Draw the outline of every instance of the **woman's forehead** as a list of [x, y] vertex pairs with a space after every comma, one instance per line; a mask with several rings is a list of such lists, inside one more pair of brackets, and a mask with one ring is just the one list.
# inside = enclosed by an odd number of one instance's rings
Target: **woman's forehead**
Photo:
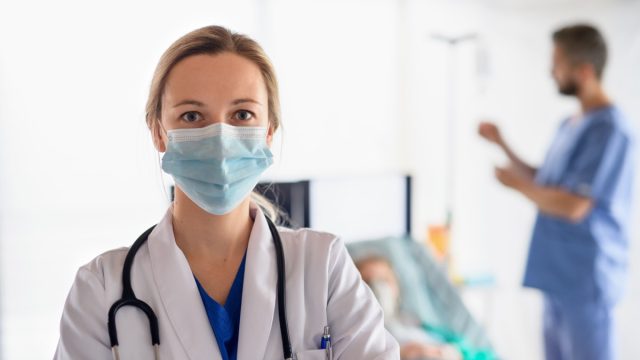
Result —
[[186, 98], [195, 98], [201, 101], [217, 100], [226, 101], [243, 98], [251, 98], [261, 103], [266, 102], [267, 93], [265, 84], [258, 66], [248, 59], [233, 53], [226, 52], [215, 55], [196, 55], [185, 58], [175, 65], [168, 77], [164, 93], [165, 99], [170, 103], [182, 101]]

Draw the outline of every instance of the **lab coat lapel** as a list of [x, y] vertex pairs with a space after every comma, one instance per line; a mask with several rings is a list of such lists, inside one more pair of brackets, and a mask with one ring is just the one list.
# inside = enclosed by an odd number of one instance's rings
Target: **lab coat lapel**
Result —
[[245, 267], [238, 349], [238, 360], [251, 360], [264, 358], [267, 347], [267, 343], [272, 329], [275, 312], [277, 271], [276, 273], [275, 248], [264, 214], [258, 207], [253, 204], [251, 209], [254, 220], [254, 225], [250, 236]]
[[149, 248], [154, 279], [159, 292], [162, 304], [169, 320], [169, 324], [160, 322], [161, 334], [160, 341], [162, 345], [162, 327], [172, 326], [190, 360], [222, 359], [191, 270], [186, 258], [175, 242], [174, 234], [172, 226], [172, 208], [169, 208], [165, 216], [150, 235], [149, 240]]

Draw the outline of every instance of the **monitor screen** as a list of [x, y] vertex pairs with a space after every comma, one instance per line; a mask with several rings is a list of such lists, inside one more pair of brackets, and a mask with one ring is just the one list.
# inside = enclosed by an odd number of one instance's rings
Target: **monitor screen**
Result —
[[340, 236], [346, 242], [373, 239], [389, 236], [403, 236], [410, 233], [410, 214], [411, 178], [403, 175], [368, 175], [356, 177], [313, 179], [309, 184], [309, 223], [312, 228], [333, 233]]

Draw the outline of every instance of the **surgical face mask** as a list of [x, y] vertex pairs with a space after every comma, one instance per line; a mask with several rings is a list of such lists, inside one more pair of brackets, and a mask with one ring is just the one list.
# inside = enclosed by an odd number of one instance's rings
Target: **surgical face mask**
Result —
[[398, 300], [394, 294], [393, 290], [387, 282], [383, 280], [375, 280], [370, 283], [370, 287], [381, 306], [386, 320], [394, 317], [398, 309]]
[[258, 182], [260, 176], [273, 162], [273, 156], [266, 142], [268, 128], [264, 127], [238, 127], [220, 123], [200, 128], [167, 130], [168, 142], [167, 149], [162, 159], [162, 169], [173, 177], [176, 184], [191, 200], [204, 210], [212, 214], [219, 215], [227, 214], [240, 204], [250, 193]]

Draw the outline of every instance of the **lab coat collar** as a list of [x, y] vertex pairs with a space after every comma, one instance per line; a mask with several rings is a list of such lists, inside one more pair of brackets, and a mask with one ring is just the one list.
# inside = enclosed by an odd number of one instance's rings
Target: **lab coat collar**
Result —
[[[162, 332], [162, 326], [172, 326], [190, 360], [211, 359], [220, 360], [221, 356], [211, 327], [195, 282], [194, 277], [187, 260], [183, 253], [176, 244], [172, 224], [172, 207], [170, 207], [163, 218], [150, 235], [148, 240], [151, 264], [155, 283], [160, 295], [161, 302], [167, 314], [170, 324], [158, 323]], [[162, 337], [159, 341], [162, 345]]]
[[250, 237], [248, 246], [243, 289], [237, 360], [250, 360], [264, 358], [273, 323], [275, 312], [277, 275], [275, 257], [275, 246], [264, 214], [258, 206], [251, 204], [251, 213], [254, 218], [254, 225]]
[[[187, 259], [176, 244], [172, 224], [172, 207], [170, 207], [162, 220], [149, 236], [149, 247], [153, 276], [163, 305], [171, 324], [159, 324], [159, 326], [172, 326], [190, 359], [222, 359], [219, 350]], [[254, 221], [248, 245], [243, 288], [238, 349], [238, 360], [244, 360], [261, 358], [265, 352], [273, 321], [276, 298], [276, 284], [275, 247], [264, 215], [257, 205], [251, 204], [250, 211]]]

